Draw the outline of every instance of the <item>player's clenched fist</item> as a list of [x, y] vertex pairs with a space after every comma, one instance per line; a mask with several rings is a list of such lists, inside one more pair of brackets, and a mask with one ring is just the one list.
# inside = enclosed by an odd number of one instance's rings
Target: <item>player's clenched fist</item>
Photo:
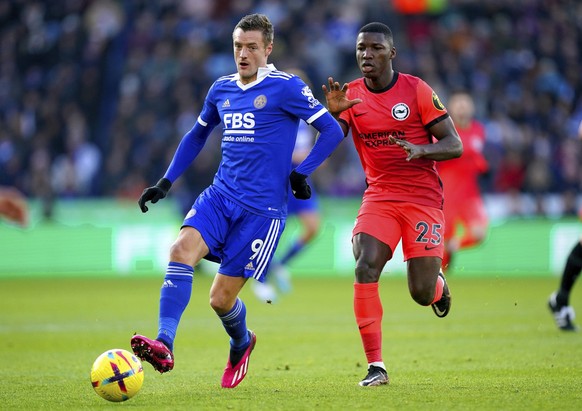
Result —
[[171, 187], [172, 183], [166, 178], [161, 178], [155, 186], [149, 187], [144, 190], [138, 201], [138, 205], [143, 213], [148, 212], [148, 207], [144, 204], [148, 201], [151, 201], [152, 205], [156, 203], [160, 200], [166, 197], [167, 193]]

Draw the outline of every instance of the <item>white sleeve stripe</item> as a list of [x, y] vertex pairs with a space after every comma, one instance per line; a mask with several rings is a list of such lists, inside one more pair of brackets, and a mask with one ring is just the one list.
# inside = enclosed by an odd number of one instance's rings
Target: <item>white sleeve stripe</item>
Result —
[[283, 73], [277, 73], [279, 74], [274, 73], [270, 73], [269, 75], [268, 73], [268, 77], [273, 78], [278, 78], [288, 80], [290, 80], [292, 77], [288, 75], [284, 75]]
[[324, 114], [327, 110], [324, 106], [323, 108], [306, 120], [306, 123], [310, 124], [316, 120]]
[[198, 123], [205, 127], [208, 126], [208, 123], [203, 120], [201, 120], [203, 119], [199, 116], [197, 120]]

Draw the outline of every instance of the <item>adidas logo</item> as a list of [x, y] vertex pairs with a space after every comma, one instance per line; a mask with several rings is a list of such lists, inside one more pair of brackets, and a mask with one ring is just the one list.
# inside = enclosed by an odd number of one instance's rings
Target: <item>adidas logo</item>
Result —
[[245, 267], [245, 270], [252, 270], [254, 271], [255, 269], [251, 260]]
[[165, 280], [163, 284], [162, 288], [176, 288], [178, 287], [174, 284], [173, 284], [171, 280]]
[[222, 106], [223, 108], [230, 107], [230, 104], [229, 99], [226, 99]]

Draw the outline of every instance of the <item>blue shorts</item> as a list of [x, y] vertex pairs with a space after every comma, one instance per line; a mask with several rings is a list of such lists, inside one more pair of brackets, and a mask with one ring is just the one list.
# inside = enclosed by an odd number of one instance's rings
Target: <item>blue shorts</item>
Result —
[[319, 210], [318, 197], [313, 187], [313, 185], [310, 181], [309, 183], [312, 189], [312, 194], [310, 199], [306, 200], [301, 200], [294, 197], [291, 190], [289, 190], [288, 197], [288, 215], [292, 215], [300, 214], [304, 212], [310, 212]]
[[213, 186], [210, 186], [198, 197], [183, 222], [183, 226], [190, 226], [198, 230], [209, 249], [209, 255], [205, 258], [220, 262], [219, 273], [227, 276], [248, 278], [252, 277], [264, 283], [266, 274], [284, 228], [286, 219], [269, 218], [255, 214], [229, 199]]

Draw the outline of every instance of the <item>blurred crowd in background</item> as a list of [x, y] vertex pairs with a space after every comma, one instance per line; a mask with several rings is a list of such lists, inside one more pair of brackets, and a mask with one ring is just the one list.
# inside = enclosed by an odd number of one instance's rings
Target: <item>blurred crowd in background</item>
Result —
[[[155, 183], [163, 174], [181, 137], [194, 125], [208, 88], [218, 76], [235, 72], [231, 35], [235, 24], [247, 13], [258, 12], [268, 15], [275, 27], [275, 47], [269, 61], [281, 69], [299, 68], [306, 72], [317, 98], [324, 100], [320, 87], [331, 76], [343, 83], [360, 76], [355, 60], [355, 40], [360, 27], [370, 21], [383, 21], [393, 29], [397, 51], [394, 69], [420, 76], [434, 88], [445, 105], [451, 92], [464, 89], [475, 97], [478, 119], [487, 126], [485, 153], [491, 167], [481, 182], [485, 193], [544, 195], [550, 193], [564, 197], [564, 214], [574, 213], [574, 199], [582, 190], [582, 142], [576, 136], [582, 116], [582, 2], [575, 0], [440, 0], [428, 13], [404, 14], [399, 7], [407, 1], [349, 0], [74, 0], [41, 1], [0, 0], [0, 185], [14, 185], [30, 197], [43, 200], [48, 216], [53, 200], [61, 198], [116, 197], [136, 201], [145, 186]], [[331, 196], [361, 195], [365, 186], [361, 166], [348, 138], [314, 176], [318, 191]], [[219, 126], [196, 161], [171, 192], [188, 203], [212, 180], [220, 155]]]

